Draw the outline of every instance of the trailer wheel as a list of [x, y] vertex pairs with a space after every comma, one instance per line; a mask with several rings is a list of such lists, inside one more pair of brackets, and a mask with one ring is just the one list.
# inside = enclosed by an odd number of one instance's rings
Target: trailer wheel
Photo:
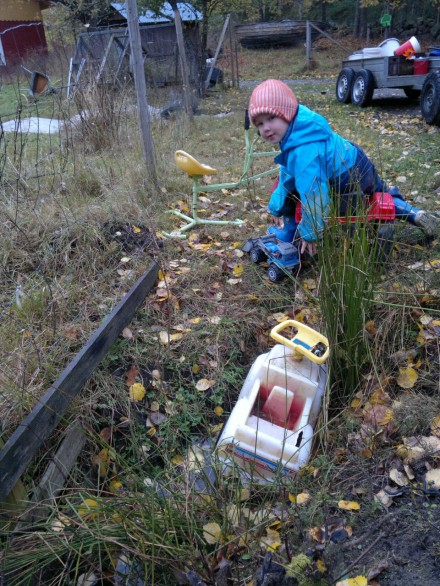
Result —
[[345, 104], [350, 103], [351, 99], [351, 92], [352, 84], [354, 76], [354, 69], [346, 67], [341, 70], [337, 79], [336, 86], [336, 97], [338, 101]]
[[403, 89], [405, 94], [407, 98], [411, 100], [415, 100], [419, 98], [421, 93], [421, 90], [416, 89], [409, 87], [404, 87]]
[[374, 77], [370, 70], [364, 69], [360, 69], [355, 75], [352, 86], [351, 93], [351, 99], [352, 103], [361, 107], [367, 106], [371, 101], [375, 87]]
[[428, 124], [435, 124], [440, 126], [440, 72], [432, 72], [427, 75], [423, 85], [420, 99], [422, 115], [425, 120]]
[[257, 248], [253, 248], [250, 252], [250, 257], [252, 261], [256, 264], [258, 264], [262, 262], [266, 259], [266, 256], [263, 251]]
[[267, 275], [270, 281], [274, 282], [278, 282], [282, 280], [284, 277], [284, 272], [281, 268], [274, 264], [270, 264], [267, 271]]

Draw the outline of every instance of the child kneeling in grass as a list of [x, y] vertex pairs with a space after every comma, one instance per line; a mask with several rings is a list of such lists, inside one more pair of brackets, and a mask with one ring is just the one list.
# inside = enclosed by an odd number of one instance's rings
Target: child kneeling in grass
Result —
[[257, 86], [252, 93], [249, 105], [249, 116], [252, 123], [258, 130], [262, 138], [275, 145], [279, 145], [281, 152], [274, 160], [280, 165], [279, 184], [272, 193], [268, 206], [269, 212], [275, 217], [292, 216], [292, 193], [300, 198], [302, 209], [302, 218], [297, 227], [297, 235], [301, 240], [300, 251], [315, 255], [317, 248], [316, 243], [324, 227], [324, 222], [329, 213], [331, 195], [343, 196], [360, 191], [365, 195], [386, 191], [392, 195], [395, 205], [397, 218], [405, 220], [421, 228], [427, 237], [432, 238], [437, 227], [433, 215], [409, 205], [396, 186], [388, 189], [370, 160], [359, 145], [352, 143], [333, 131], [325, 118], [298, 102], [296, 96], [289, 86], [279, 80], [269, 79]]

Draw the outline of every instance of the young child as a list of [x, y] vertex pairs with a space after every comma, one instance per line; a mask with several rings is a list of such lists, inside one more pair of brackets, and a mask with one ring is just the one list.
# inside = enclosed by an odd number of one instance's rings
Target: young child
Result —
[[272, 194], [268, 206], [269, 212], [276, 217], [287, 216], [291, 225], [294, 208], [292, 194], [300, 198], [302, 209], [302, 219], [296, 227], [301, 241], [300, 251], [315, 255], [317, 248], [317, 241], [324, 227], [324, 220], [329, 215], [330, 197], [352, 194], [360, 191], [368, 196], [376, 192], [388, 191], [393, 197], [396, 208], [396, 217], [403, 219], [421, 228], [428, 237], [433, 238], [435, 230], [435, 219], [429, 214], [410, 205], [395, 187], [388, 189], [378, 174], [374, 165], [359, 146], [345, 139], [333, 131], [325, 118], [298, 102], [294, 92], [285, 83], [270, 78], [256, 87], [252, 93], [249, 105], [249, 116], [252, 123], [258, 130], [262, 138], [275, 145], [279, 145], [281, 152], [274, 160], [280, 165], [279, 182]]

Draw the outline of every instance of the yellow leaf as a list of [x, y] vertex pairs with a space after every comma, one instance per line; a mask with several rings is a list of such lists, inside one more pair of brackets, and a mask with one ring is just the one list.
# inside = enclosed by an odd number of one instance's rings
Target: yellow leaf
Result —
[[98, 502], [92, 499], [85, 499], [82, 506], [78, 509], [78, 514], [86, 519], [91, 519], [96, 517], [97, 513], [96, 514], [96, 510], [98, 507]]
[[407, 368], [403, 368], [399, 369], [400, 374], [397, 379], [397, 383], [400, 387], [405, 389], [409, 389], [413, 388], [418, 378], [418, 375], [414, 368], [409, 367]]
[[156, 431], [156, 428], [153, 426], [149, 428], [147, 432], [147, 435], [151, 437], [155, 435]]
[[311, 498], [309, 493], [301, 493], [297, 495], [296, 500], [296, 501], [299, 506], [307, 504], [307, 503], [310, 499]]
[[58, 516], [52, 523], [51, 526], [52, 531], [57, 532], [63, 532], [66, 527], [71, 525], [71, 520], [65, 515], [61, 513]]
[[161, 343], [165, 345], [171, 342], [181, 340], [183, 336], [183, 334], [179, 332], [171, 335], [166, 331], [161, 331], [160, 333], [159, 331], [159, 336]]
[[316, 566], [318, 570], [321, 574], [324, 574], [327, 570], [327, 569], [324, 562], [320, 559], [318, 559], [316, 563]]
[[132, 226], [133, 232], [137, 234], [141, 232], [141, 229], [138, 227], [134, 225]]
[[339, 581], [334, 585], [337, 586], [366, 586], [368, 585], [368, 581], [366, 577], [364, 576], [357, 576], [357, 577]]
[[244, 265], [242, 264], [238, 264], [233, 267], [233, 275], [236, 277], [240, 277], [242, 274], [244, 270]]
[[296, 497], [297, 499], [296, 495], [294, 495], [290, 493], [289, 492], [288, 497], [290, 502], [295, 503], [296, 503]]
[[340, 500], [338, 503], [338, 507], [345, 510], [360, 510], [360, 504], [355, 501], [350, 501]]
[[196, 385], [196, 389], [199, 391], [205, 391], [211, 387], [214, 383], [214, 381], [209, 379], [204, 378], [199, 380]]
[[191, 319], [190, 318], [189, 323], [197, 325], [199, 322], [200, 324], [201, 319], [200, 317], [196, 317], [196, 318]]
[[146, 393], [146, 391], [142, 383], [135, 383], [129, 387], [129, 396], [131, 401], [141, 401], [144, 397]]
[[200, 370], [200, 366], [197, 364], [193, 364], [192, 370], [193, 374], [198, 374], [198, 373]]
[[179, 466], [183, 464], [184, 463], [184, 459], [183, 459], [182, 455], [175, 455], [171, 460], [171, 461], [174, 465]]
[[221, 535], [221, 528], [217, 523], [213, 522], [214, 523], [209, 523], [203, 526], [203, 533], [205, 541], [209, 544], [213, 544], [217, 543], [220, 539]]
[[121, 482], [117, 480], [112, 480], [109, 484], [109, 488], [110, 492], [115, 493], [117, 493], [122, 487], [123, 486]]
[[219, 416], [223, 415], [224, 411], [224, 409], [220, 406], [216, 406], [214, 409], [214, 413], [218, 416]]

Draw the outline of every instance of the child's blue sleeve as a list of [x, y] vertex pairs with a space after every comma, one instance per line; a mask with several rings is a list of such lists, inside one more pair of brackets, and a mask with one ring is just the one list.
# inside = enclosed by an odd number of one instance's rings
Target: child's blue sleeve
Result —
[[269, 201], [268, 208], [269, 212], [273, 215], [279, 217], [288, 213], [291, 212], [292, 205], [288, 201], [289, 194], [295, 193], [295, 180], [293, 176], [287, 173], [285, 168], [281, 166], [279, 176], [279, 183], [277, 187], [273, 192]]

